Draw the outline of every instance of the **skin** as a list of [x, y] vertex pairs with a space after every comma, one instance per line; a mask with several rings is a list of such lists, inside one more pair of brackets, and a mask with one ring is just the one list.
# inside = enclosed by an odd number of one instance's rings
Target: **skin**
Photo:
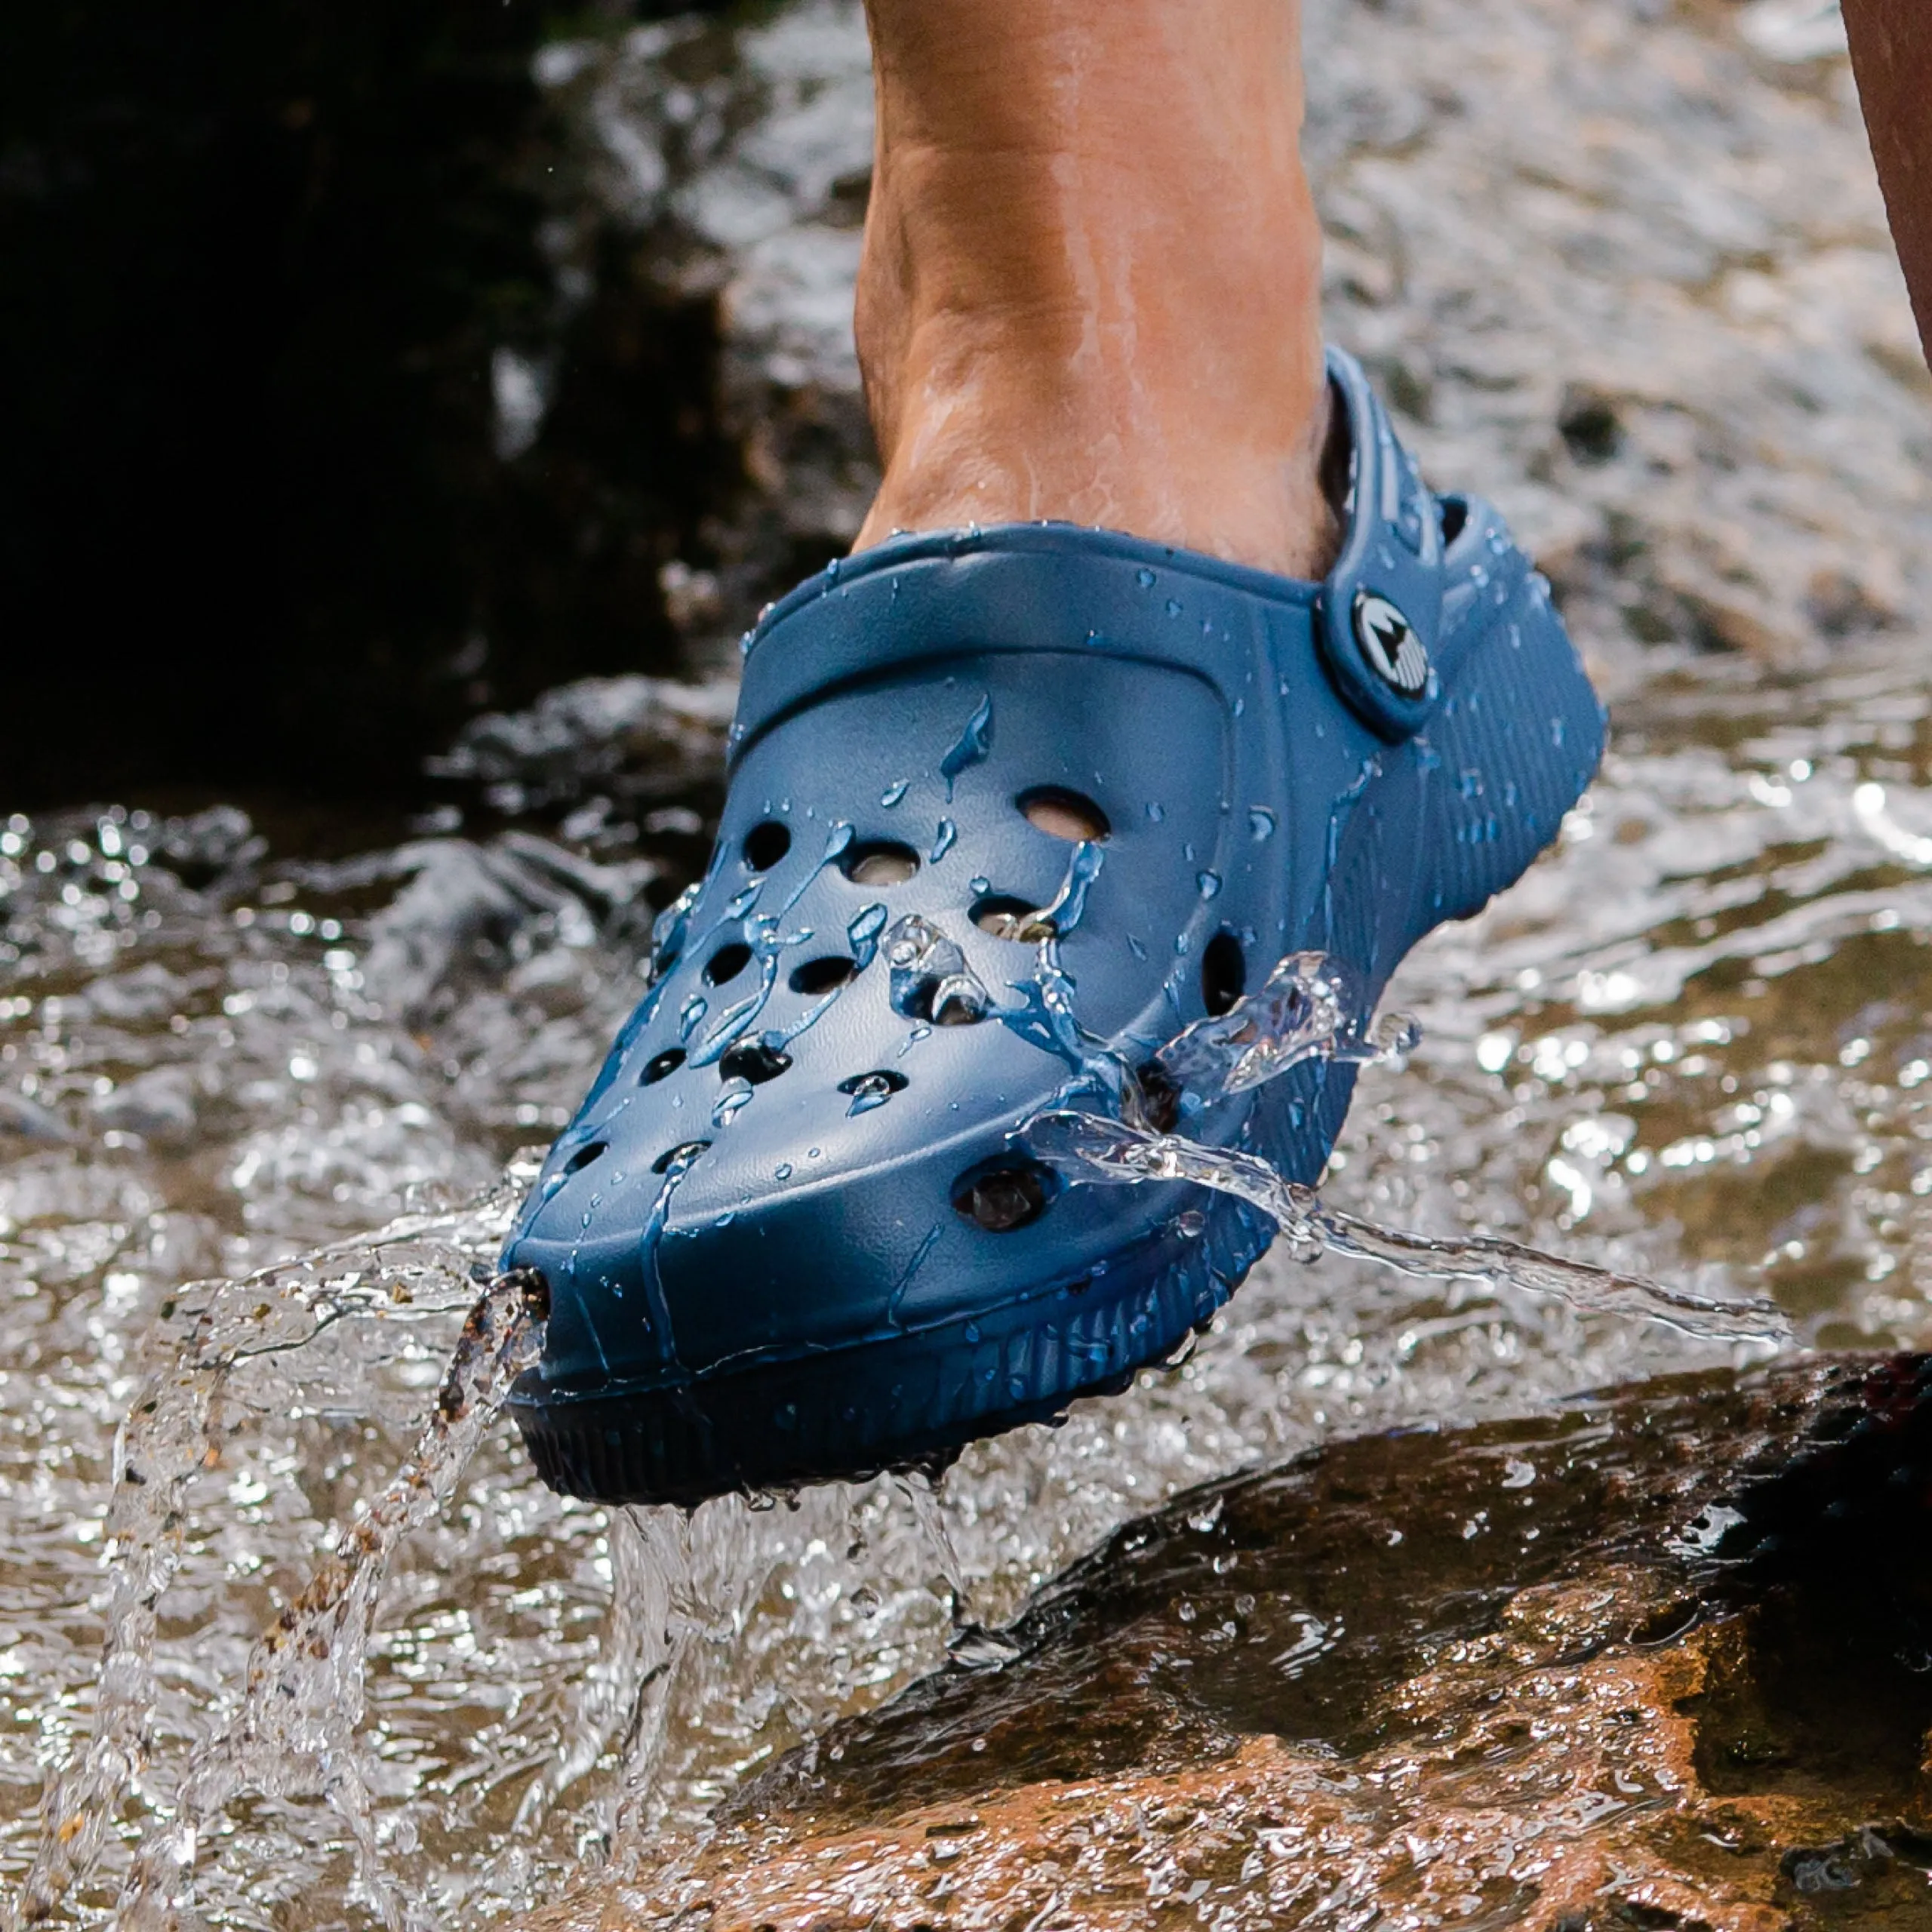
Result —
[[1843, 0], [1854, 69], [1890, 223], [1907, 280], [1921, 340], [1932, 359], [1932, 4], [1927, 0]]
[[[1329, 405], [1321, 366], [1319, 228], [1298, 146], [1303, 105], [1298, 0], [867, 0], [878, 103], [875, 172], [856, 302], [857, 344], [884, 476], [857, 547], [894, 533], [1048, 518], [1111, 528], [1296, 576], [1321, 575], [1337, 536], [1317, 476]], [[1922, 337], [1932, 344], [1932, 0], [1844, 0], [1855, 74]]]
[[1303, 96], [1296, 0], [869, 0], [878, 106], [875, 173], [857, 292], [856, 336], [884, 476], [859, 546], [893, 532], [1048, 518], [1103, 525], [1292, 574], [1319, 574], [1333, 547], [1333, 519], [1316, 480], [1327, 410], [1319, 321], [1320, 232], [1299, 150]]

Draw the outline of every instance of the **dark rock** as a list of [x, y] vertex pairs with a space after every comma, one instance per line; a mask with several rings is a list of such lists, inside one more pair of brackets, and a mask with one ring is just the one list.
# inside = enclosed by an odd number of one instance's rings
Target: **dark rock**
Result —
[[1552, 1417], [1339, 1442], [1276, 1471], [1211, 1485], [1127, 1527], [1044, 1590], [986, 1658], [926, 1678], [877, 1713], [838, 1725], [740, 1791], [709, 1839], [628, 1888], [589, 1894], [543, 1924], [657, 1924], [703, 1904], [707, 1926], [1322, 1924], [1509, 1924], [1544, 1928], [1814, 1927], [1853, 1900], [1875, 1924], [1926, 1923], [1932, 1791], [1923, 1760], [1932, 1703], [1922, 1620], [1932, 1582], [1932, 1359], [1844, 1360], [1675, 1379], [1587, 1399]]
[[657, 580], [734, 485], [737, 461], [716, 425], [718, 320], [712, 294], [671, 286], [632, 237], [593, 223], [600, 269], [583, 300], [567, 300], [540, 238], [577, 189], [571, 146], [532, 74], [546, 20], [532, 6], [432, 4], [401, 13], [369, 0], [128, 8], [81, 0], [69, 6], [8, 9], [0, 39], [0, 273], [18, 296], [0, 316], [8, 433], [0, 454], [0, 627], [12, 641], [1, 738], [14, 804], [115, 794], [165, 781], [383, 796], [414, 792], [422, 758], [484, 705], [521, 705], [558, 679], [675, 663], [677, 645]]

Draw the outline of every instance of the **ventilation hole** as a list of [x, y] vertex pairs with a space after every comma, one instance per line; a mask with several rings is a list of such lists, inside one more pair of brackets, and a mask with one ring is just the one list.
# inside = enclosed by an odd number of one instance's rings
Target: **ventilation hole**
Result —
[[812, 960], [799, 965], [790, 975], [789, 985], [794, 992], [814, 996], [824, 994], [854, 979], [859, 970], [856, 961], [847, 956], [834, 955]]
[[1228, 1012], [1245, 992], [1246, 963], [1241, 945], [1232, 933], [1223, 931], [1217, 934], [1204, 951], [1201, 970], [1201, 990], [1208, 1014], [1217, 1017]]
[[1008, 895], [995, 895], [981, 899], [974, 905], [971, 915], [975, 925], [996, 938], [1033, 943], [1057, 936], [1054, 921], [1043, 916], [1039, 909], [1025, 900]]
[[1445, 547], [1453, 544], [1461, 534], [1467, 521], [1468, 505], [1466, 499], [1457, 495], [1448, 495], [1438, 498], [1438, 513], [1442, 543]]
[[956, 1211], [989, 1232], [1012, 1232], [1035, 1220], [1044, 1211], [1051, 1194], [1047, 1175], [1038, 1165], [1001, 1168], [965, 1177], [955, 1186], [952, 1200]]
[[1037, 829], [1052, 836], [1072, 842], [1104, 841], [1110, 834], [1110, 822], [1098, 805], [1084, 795], [1058, 786], [1037, 787], [1020, 795], [1017, 802], [1023, 814]]
[[852, 847], [844, 861], [845, 875], [854, 883], [873, 887], [888, 886], [907, 881], [918, 872], [921, 864], [918, 855], [911, 847], [893, 841], [872, 841]]
[[654, 1084], [666, 1078], [685, 1063], [686, 1054], [682, 1048], [671, 1048], [657, 1054], [646, 1063], [640, 1075], [640, 1084], [645, 1085]]
[[712, 1144], [709, 1140], [694, 1140], [672, 1147], [660, 1155], [653, 1164], [653, 1172], [661, 1175], [666, 1173], [675, 1163], [694, 1160]]
[[736, 978], [750, 962], [752, 955], [749, 946], [741, 942], [734, 941], [720, 948], [712, 957], [705, 968], [705, 978], [713, 987], [721, 986]]
[[838, 1083], [838, 1092], [855, 1098], [880, 1099], [905, 1090], [909, 1082], [904, 1073], [892, 1069], [878, 1069], [852, 1076]]
[[983, 989], [974, 981], [951, 977], [931, 976], [919, 982], [902, 1000], [894, 999], [900, 1011], [909, 1018], [940, 1026], [962, 1026], [977, 1023], [986, 1017]]
[[786, 825], [777, 820], [767, 820], [754, 826], [743, 840], [740, 851], [745, 863], [752, 871], [760, 872], [769, 871], [784, 859], [790, 848], [791, 835]]
[[793, 1064], [789, 1056], [778, 1049], [761, 1043], [752, 1042], [736, 1046], [723, 1055], [718, 1064], [722, 1080], [745, 1079], [755, 1085], [771, 1080], [787, 1070]]
[[1149, 1061], [1137, 1070], [1136, 1078], [1140, 1093], [1142, 1108], [1147, 1124], [1161, 1133], [1170, 1133], [1180, 1123], [1181, 1090], [1158, 1061]]
[[1349, 411], [1346, 398], [1338, 386], [1332, 383], [1329, 427], [1318, 471], [1323, 496], [1340, 522], [1346, 526], [1352, 517], [1355, 450]]
[[593, 1142], [578, 1149], [568, 1159], [562, 1171], [565, 1179], [573, 1177], [592, 1164], [607, 1151], [607, 1143]]

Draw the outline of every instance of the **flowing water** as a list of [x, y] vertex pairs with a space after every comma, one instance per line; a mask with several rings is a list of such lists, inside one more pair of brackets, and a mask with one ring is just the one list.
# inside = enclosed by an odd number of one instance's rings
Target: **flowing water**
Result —
[[[1713, 1343], [1471, 1281], [1420, 1281], [1339, 1255], [1265, 1263], [1189, 1361], [1071, 1419], [971, 1451], [934, 1499], [888, 1481], [808, 1491], [795, 1506], [613, 1514], [549, 1497], [497, 1420], [444, 1509], [414, 1486], [417, 1442], [525, 1177], [509, 1151], [558, 1120], [635, 989], [645, 929], [611, 882], [674, 875], [700, 834], [678, 817], [645, 831], [590, 812], [567, 828], [420, 839], [378, 860], [285, 858], [233, 814], [171, 822], [114, 811], [10, 824], [5, 1260], [8, 1278], [5, 1854], [13, 1884], [42, 1844], [42, 1774], [69, 1762], [40, 1883], [100, 1857], [58, 1912], [100, 1918], [173, 1885], [192, 1832], [194, 1909], [212, 1924], [300, 1925], [483, 1917], [549, 1896], [569, 1874], [645, 1855], [647, 1828], [691, 1820], [792, 1741], [878, 1698], [946, 1654], [998, 1662], [995, 1626], [1029, 1588], [1122, 1518], [1186, 1483], [1365, 1425], [1510, 1411], [1615, 1377], [1713, 1357]], [[1928, 1340], [1926, 882], [1909, 840], [1932, 835], [1923, 682], [1903, 640], [1803, 681], [1727, 663], [1678, 670], [1626, 699], [1606, 776], [1518, 894], [1421, 949], [1393, 989], [1426, 1023], [1404, 1069], [1374, 1056], [1322, 1197], [1331, 1245], [1375, 1223], [1534, 1244], [1722, 1303], [1767, 1289], [1806, 1340]], [[331, 1630], [281, 1722], [263, 1721], [278, 1629]], [[346, 1585], [331, 1567], [372, 1523], [408, 1531]]]
[[[450, 802], [417, 824], [114, 804], [0, 822], [0, 1881], [57, 1922], [466, 1925], [543, 1901], [593, 1869], [636, 1864], [784, 1749], [954, 1654], [996, 1663], [998, 1626], [1031, 1588], [1121, 1521], [1185, 1485], [1364, 1427], [1511, 1414], [1624, 1376], [1729, 1358], [1740, 1343], [1507, 1287], [1523, 1243], [1721, 1308], [1768, 1294], [1805, 1344], [1932, 1344], [1932, 709], [1918, 605], [1932, 417], [1837, 60], [1758, 48], [1721, 8], [1392, 4], [1310, 10], [1322, 62], [1311, 138], [1330, 220], [1334, 322], [1397, 393], [1432, 474], [1494, 489], [1548, 557], [1614, 706], [1611, 755], [1552, 854], [1503, 902], [1420, 948], [1389, 992], [1423, 1025], [1407, 1066], [1371, 1063], [1322, 1191], [1318, 1266], [1277, 1249], [1188, 1358], [1115, 1398], [969, 1451], [937, 1495], [889, 1480], [676, 1514], [601, 1511], [545, 1492], [491, 1400], [536, 1331], [491, 1267], [517, 1193], [637, 996], [651, 918], [703, 863], [728, 691], [591, 686], [472, 734], [450, 759]], [[857, 8], [813, 0], [730, 29], [678, 23], [551, 60], [545, 72], [633, 172], [640, 223], [677, 220], [734, 263], [731, 357], [746, 410], [786, 422], [771, 472], [834, 528], [863, 478], [804, 425], [850, 402], [831, 341], [851, 268], [844, 182], [869, 143]], [[1378, 1227], [1450, 1244], [1461, 1279], [1417, 1279]], [[438, 1396], [485, 1291], [454, 1408]], [[1481, 92], [1443, 78], [1489, 46]], [[1066, 1031], [1043, 983], [1041, 1038]]]

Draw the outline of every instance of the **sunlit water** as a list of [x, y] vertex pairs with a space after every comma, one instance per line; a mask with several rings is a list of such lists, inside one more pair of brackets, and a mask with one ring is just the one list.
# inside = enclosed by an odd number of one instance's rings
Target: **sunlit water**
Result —
[[[173, 822], [113, 808], [12, 820], [0, 833], [0, 1872], [14, 1894], [42, 1842], [43, 1786], [106, 1720], [100, 1844], [76, 1829], [45, 1870], [100, 1857], [58, 1912], [104, 1923], [139, 1872], [218, 1926], [464, 1925], [514, 1911], [608, 1861], [635, 1862], [787, 1746], [986, 1636], [1029, 1589], [1118, 1521], [1190, 1481], [1281, 1457], [1340, 1430], [1516, 1411], [1604, 1380], [1724, 1357], [1724, 1346], [1470, 1282], [1444, 1287], [1340, 1257], [1265, 1262], [1189, 1359], [1116, 1398], [970, 1451], [935, 1498], [891, 1481], [808, 1491], [798, 1506], [617, 1516], [545, 1492], [500, 1420], [442, 1506], [398, 1538], [370, 1580], [366, 1675], [278, 1737], [248, 1730], [263, 1641], [406, 1475], [518, 1189], [512, 1157], [561, 1125], [636, 993], [648, 918], [701, 861], [712, 788], [667, 776], [632, 814], [587, 798], [567, 818], [326, 839], [335, 859], [231, 812]], [[1422, 946], [1389, 993], [1425, 1029], [1407, 1067], [1371, 1066], [1321, 1195], [1330, 1210], [1388, 1226], [1513, 1239], [1717, 1300], [1773, 1294], [1806, 1343], [1932, 1344], [1931, 706], [1910, 586], [1924, 544], [1923, 378], [1897, 377], [1905, 324], [1838, 77], [1772, 87], [1651, 9], [1591, 8], [1592, 60], [1575, 60], [1574, 9], [1368, 9], [1335, 37], [1315, 119], [1339, 334], [1389, 371], [1435, 370], [1431, 469], [1494, 486], [1553, 561], [1611, 676], [1616, 732], [1604, 773], [1550, 855], [1499, 906]], [[143, 1590], [113, 1592], [116, 1430], [187, 1346], [207, 1310], [253, 1321], [286, 1347], [238, 1346], [171, 1465]], [[1811, 596], [1856, 633], [1799, 676], [1736, 657], [1638, 658], [1611, 607], [1656, 615], [1666, 592], [1732, 641]], [[778, 14], [759, 57], [777, 58], [788, 18], [836, 42], [839, 79], [785, 95], [786, 136], [828, 180], [866, 144], [849, 87], [857, 11], [805, 5]], [[1574, 372], [1622, 389], [1628, 458], [1573, 463], [1545, 409]], [[1522, 26], [1478, 97], [1388, 91], [1503, 22]], [[707, 215], [717, 233], [765, 178], [720, 134]], [[1494, 299], [1527, 258], [1551, 263], [1499, 327], [1469, 293]], [[800, 271], [811, 318], [842, 315], [843, 291]], [[666, 742], [717, 724], [715, 694], [693, 701]], [[1573, 143], [1567, 72], [1598, 119]], [[785, 209], [758, 256], [777, 288]]]
[[[182, 1504], [152, 1624], [153, 1712], [94, 1876], [66, 1909], [110, 1910], [140, 1847], [176, 1826], [183, 1780], [237, 1725], [257, 1643], [408, 1464], [518, 1184], [487, 1190], [512, 1146], [558, 1119], [638, 984], [638, 921], [555, 888], [571, 851], [443, 840], [386, 912], [357, 909], [365, 868], [210, 854], [213, 833], [103, 813], [11, 826], [8, 930], [5, 1417], [5, 1859], [18, 1875], [37, 1843], [42, 1772], [84, 1746], [100, 1702], [115, 1428], [152, 1375], [195, 1335], [232, 1351], [199, 1465], [179, 1471]], [[796, 1510], [737, 1502], [626, 1522], [543, 1491], [499, 1423], [447, 1509], [402, 1540], [388, 1562], [349, 1761], [366, 1800], [368, 1877], [344, 1793], [309, 1743], [284, 1750], [278, 1788], [214, 1807], [201, 1833], [193, 1898], [212, 1922], [312, 1925], [366, 1921], [386, 1887], [405, 1915], [488, 1915], [540, 1897], [664, 1819], [692, 1819], [746, 1772], [835, 1714], [864, 1706], [941, 1656], [953, 1620], [995, 1623], [1026, 1589], [1123, 1517], [1195, 1478], [1275, 1457], [1339, 1429], [1515, 1409], [1604, 1380], [1713, 1356], [1709, 1343], [1526, 1298], [1421, 1283], [1337, 1258], [1265, 1263], [1191, 1359], [1121, 1397], [971, 1451], [944, 1486], [949, 1555], [897, 1484], [810, 1491]], [[1767, 1288], [1809, 1340], [1922, 1344], [1932, 1337], [1923, 1091], [1932, 1080], [1924, 933], [1932, 924], [1924, 694], [1909, 645], [1799, 683], [1721, 665], [1629, 696], [1606, 774], [1554, 852], [1507, 900], [1421, 948], [1393, 990], [1426, 1023], [1407, 1070], [1371, 1066], [1324, 1195], [1335, 1209], [1438, 1235], [1481, 1230], [1721, 1297]], [[521, 876], [553, 881], [488, 940], [434, 950], [424, 881]], [[216, 1295], [181, 1285], [400, 1216], [392, 1229]], [[650, 855], [583, 821], [574, 862], [641, 879]], [[268, 1350], [210, 1329], [208, 1309], [263, 1323]], [[475, 900], [453, 892], [439, 915], [457, 931]]]

